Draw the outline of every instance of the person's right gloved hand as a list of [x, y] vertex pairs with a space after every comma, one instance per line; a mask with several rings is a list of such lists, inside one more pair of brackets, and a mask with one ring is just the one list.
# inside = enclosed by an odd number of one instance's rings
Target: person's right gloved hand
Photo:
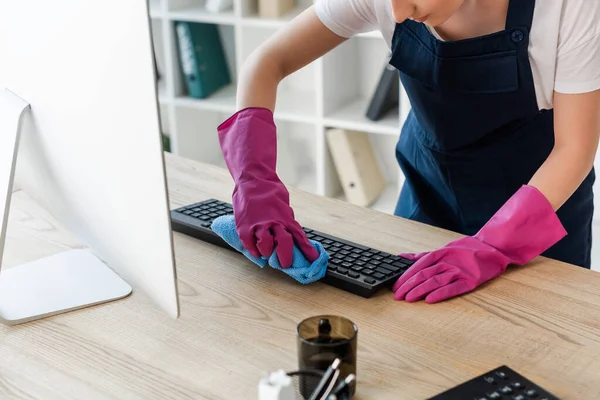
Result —
[[277, 134], [272, 112], [268, 108], [250, 107], [239, 111], [220, 124], [217, 130], [220, 144], [227, 167], [235, 183], [232, 199], [236, 229], [245, 248], [255, 257], [270, 257], [275, 250], [282, 268], [290, 268], [292, 261], [294, 243], [310, 262], [315, 261], [319, 255], [317, 250], [309, 241], [295, 217], [289, 201], [289, 192], [276, 174], [277, 146]]

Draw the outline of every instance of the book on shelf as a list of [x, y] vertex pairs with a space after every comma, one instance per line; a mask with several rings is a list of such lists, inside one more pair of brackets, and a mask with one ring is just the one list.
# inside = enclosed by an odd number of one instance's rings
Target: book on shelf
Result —
[[178, 47], [178, 58], [188, 95], [193, 98], [203, 99], [208, 97], [217, 91], [229, 85], [232, 81], [217, 24], [176, 21], [175, 26]]
[[296, 7], [296, 0], [258, 0], [258, 14], [260, 18], [278, 18], [284, 15], [289, 12]]
[[399, 106], [399, 88], [400, 82], [396, 69], [387, 62], [383, 70], [377, 85], [373, 93], [366, 112], [366, 117], [370, 120], [377, 121], [384, 117], [389, 111]]
[[326, 136], [329, 150], [346, 198], [349, 203], [365, 207], [369, 206], [382, 194], [387, 184], [385, 177], [377, 161], [374, 150], [367, 133], [358, 131], [334, 128], [327, 129]]

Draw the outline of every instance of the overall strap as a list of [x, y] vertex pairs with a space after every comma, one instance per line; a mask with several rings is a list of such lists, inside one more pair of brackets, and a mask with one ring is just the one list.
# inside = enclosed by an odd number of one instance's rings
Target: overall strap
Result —
[[531, 30], [535, 6], [535, 0], [510, 0], [507, 16], [506, 25], [506, 29], [511, 29], [520, 27], [525, 28], [530, 32]]

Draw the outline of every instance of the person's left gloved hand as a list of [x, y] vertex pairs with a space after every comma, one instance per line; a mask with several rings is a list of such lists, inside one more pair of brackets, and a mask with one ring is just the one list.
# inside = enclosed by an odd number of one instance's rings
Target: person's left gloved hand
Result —
[[394, 299], [412, 302], [425, 298], [427, 303], [434, 303], [469, 292], [485, 282], [497, 277], [503, 273], [509, 264], [523, 265], [544, 252], [567, 234], [549, 202], [537, 189], [531, 186], [522, 186], [486, 224], [476, 235], [460, 238], [437, 250], [414, 255], [402, 253], [402, 256], [416, 261], [398, 280], [393, 287]]

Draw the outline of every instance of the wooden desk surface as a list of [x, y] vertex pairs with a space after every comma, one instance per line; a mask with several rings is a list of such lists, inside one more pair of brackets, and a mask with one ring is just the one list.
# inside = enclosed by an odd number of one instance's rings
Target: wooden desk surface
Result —
[[[182, 316], [179, 320], [171, 320], [138, 291], [123, 300], [14, 327], [0, 326], [0, 399], [257, 399], [257, 383], [266, 371], [282, 368], [292, 370], [296, 365], [295, 325], [303, 318], [325, 312], [346, 316], [358, 324], [358, 399], [424, 399], [504, 363], [565, 399], [600, 399], [600, 274], [556, 262], [540, 259], [523, 268], [511, 268], [506, 274], [473, 293], [439, 304], [394, 302], [390, 291], [366, 300], [320, 283], [304, 286], [269, 268], [262, 270], [237, 253], [223, 250], [176, 233], [175, 237]], [[390, 252], [421, 251], [439, 247], [456, 236], [449, 233], [332, 200], [292, 191], [292, 201], [300, 223]], [[63, 230], [23, 192], [13, 195], [4, 265], [8, 267], [81, 245], [78, 240]], [[167, 155], [170, 195], [173, 207], [211, 197], [229, 200], [232, 186], [227, 172]]]

